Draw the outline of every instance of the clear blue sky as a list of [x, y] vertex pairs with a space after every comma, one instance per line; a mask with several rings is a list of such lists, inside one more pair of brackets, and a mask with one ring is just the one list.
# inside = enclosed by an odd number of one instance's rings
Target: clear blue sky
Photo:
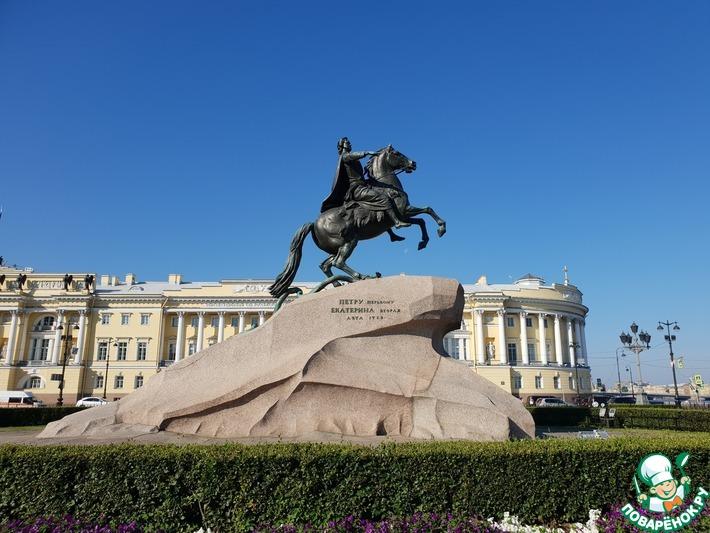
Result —
[[[348, 135], [356, 149], [374, 149], [390, 143], [418, 162], [418, 171], [404, 179], [413, 204], [433, 206], [449, 223], [449, 234], [417, 253], [417, 229], [404, 230], [407, 241], [393, 246], [385, 238], [360, 244], [350, 263], [361, 271], [449, 276], [471, 284], [483, 273], [492, 282], [506, 282], [529, 271], [559, 283], [565, 263], [590, 309], [587, 340], [594, 374], [609, 383], [616, 374], [614, 356], [620, 330], [635, 320], [652, 333], [654, 348], [645, 356], [644, 374], [657, 382], [671, 381], [666, 348], [659, 346], [655, 322], [669, 318], [682, 324], [676, 351], [687, 359], [682, 379], [699, 370], [710, 380], [708, 202], [710, 162], [710, 3], [703, 1], [667, 2], [632, 1], [482, 2], [244, 2], [124, 1], [29, 2], [0, 0], [0, 179], [4, 212], [0, 225], [0, 253], [7, 261], [46, 271], [84, 270], [116, 274], [134, 272], [142, 279], [162, 279], [175, 270], [191, 280], [273, 277], [282, 267], [293, 230], [315, 217], [332, 180], [338, 137]], [[308, 242], [298, 279], [319, 280], [322, 253]]]

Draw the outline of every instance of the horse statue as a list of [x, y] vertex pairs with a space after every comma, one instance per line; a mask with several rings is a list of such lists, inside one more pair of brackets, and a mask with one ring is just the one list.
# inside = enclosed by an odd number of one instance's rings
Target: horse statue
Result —
[[[302, 225], [292, 238], [289, 255], [283, 270], [268, 289], [272, 296], [279, 299], [278, 308], [287, 295], [302, 291], [289, 287], [294, 280], [301, 261], [302, 247], [306, 237], [310, 233], [316, 246], [330, 255], [319, 266], [328, 278], [317, 287], [316, 291], [331, 283], [338, 285], [340, 281], [351, 281], [379, 277], [379, 273], [372, 275], [361, 274], [349, 266], [346, 262], [360, 241], [370, 239], [391, 231], [394, 223], [391, 219], [350, 200], [341, 206], [333, 207], [322, 212], [316, 220]], [[367, 185], [389, 196], [403, 222], [418, 225], [421, 231], [421, 239], [417, 246], [419, 250], [425, 248], [429, 240], [425, 221], [415, 216], [427, 213], [438, 225], [437, 233], [440, 238], [446, 231], [446, 222], [438, 216], [431, 207], [413, 207], [397, 175], [403, 171], [409, 173], [416, 171], [416, 163], [389, 145], [373, 154], [365, 165], [368, 176]], [[333, 267], [345, 272], [348, 276], [337, 276], [332, 272]], [[402, 240], [398, 237], [392, 240]]]

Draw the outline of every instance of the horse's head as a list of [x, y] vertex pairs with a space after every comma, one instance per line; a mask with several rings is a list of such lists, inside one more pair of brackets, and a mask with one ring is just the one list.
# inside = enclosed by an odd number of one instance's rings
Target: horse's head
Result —
[[399, 170], [403, 170], [409, 174], [416, 169], [416, 162], [410, 159], [406, 156], [395, 149], [390, 144], [385, 148], [377, 152], [377, 154], [370, 159], [367, 164], [368, 172], [372, 177], [377, 178], [390, 173], [393, 173]]

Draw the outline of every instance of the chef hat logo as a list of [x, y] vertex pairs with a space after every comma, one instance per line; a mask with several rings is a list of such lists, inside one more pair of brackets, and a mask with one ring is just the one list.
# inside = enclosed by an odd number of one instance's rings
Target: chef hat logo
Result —
[[644, 458], [640, 463], [637, 470], [638, 477], [648, 486], [652, 487], [664, 482], [669, 481], [674, 479], [672, 472], [672, 463], [667, 457], [661, 454], [652, 454]]

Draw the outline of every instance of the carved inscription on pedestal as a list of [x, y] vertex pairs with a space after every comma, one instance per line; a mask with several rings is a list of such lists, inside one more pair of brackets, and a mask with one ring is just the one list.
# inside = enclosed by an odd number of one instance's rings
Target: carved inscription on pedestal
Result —
[[383, 320], [388, 316], [396, 315], [401, 313], [401, 309], [395, 301], [391, 299], [375, 299], [340, 299], [337, 306], [331, 307], [331, 314], [340, 316], [347, 320], [357, 320], [362, 321], [367, 320], [372, 321]]

